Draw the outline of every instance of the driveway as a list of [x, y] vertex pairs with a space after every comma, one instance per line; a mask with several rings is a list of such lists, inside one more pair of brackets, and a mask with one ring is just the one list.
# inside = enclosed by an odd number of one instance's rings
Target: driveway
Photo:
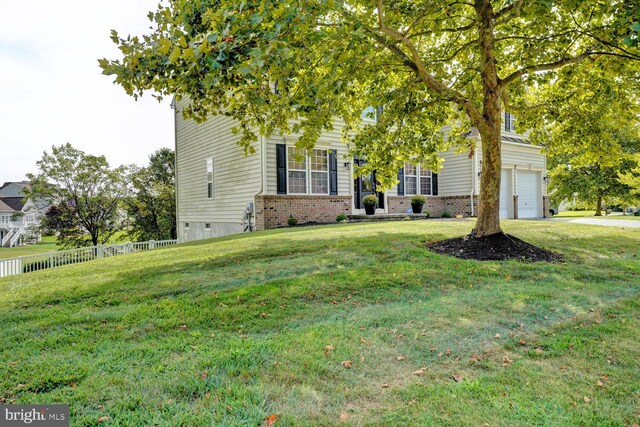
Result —
[[581, 224], [596, 225], [601, 226], [620, 227], [629, 228], [640, 229], [640, 221], [630, 220], [603, 219], [587, 218], [551, 218], [550, 221], [563, 222], [567, 222]]

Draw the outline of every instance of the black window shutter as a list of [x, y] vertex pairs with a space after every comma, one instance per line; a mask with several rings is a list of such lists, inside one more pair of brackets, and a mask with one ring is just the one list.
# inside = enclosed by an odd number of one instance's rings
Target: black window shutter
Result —
[[330, 150], [329, 155], [329, 183], [330, 195], [337, 195], [338, 193], [337, 165], [337, 150], [333, 149], [335, 150]]
[[436, 173], [432, 173], [432, 195], [437, 196], [438, 194], [438, 176]]
[[400, 168], [399, 172], [398, 173], [398, 180], [399, 180], [397, 188], [397, 194], [400, 196], [404, 196], [404, 168]]
[[286, 185], [287, 181], [286, 154], [286, 144], [276, 144], [277, 154], [277, 194], [287, 194], [287, 190]]

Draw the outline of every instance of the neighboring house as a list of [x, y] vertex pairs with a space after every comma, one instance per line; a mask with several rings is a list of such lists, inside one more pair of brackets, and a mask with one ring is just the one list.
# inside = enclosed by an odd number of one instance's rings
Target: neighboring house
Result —
[[[362, 198], [368, 194], [377, 194], [379, 201], [378, 213], [406, 213], [410, 211], [410, 197], [418, 193], [428, 196], [424, 210], [437, 217], [446, 212], [452, 215], [476, 216], [482, 156], [479, 150], [471, 159], [467, 153], [443, 152], [444, 163], [440, 173], [436, 174], [420, 165], [407, 164], [398, 174], [399, 184], [383, 193], [376, 191], [375, 174], [359, 177], [354, 176], [354, 166], [365, 163], [364, 159], [348, 158], [348, 147], [340, 138], [342, 123], [337, 119], [333, 131], [323, 133], [313, 150], [300, 159], [296, 157], [296, 135], [260, 136], [254, 145], [255, 154], [245, 156], [243, 149], [236, 144], [240, 137], [232, 132], [235, 122], [229, 118], [218, 115], [201, 124], [183, 119], [180, 103], [175, 108], [176, 132], [176, 160], [178, 237], [185, 241], [214, 237], [255, 229], [259, 230], [285, 226], [291, 216], [301, 223], [333, 223], [338, 215], [363, 213]], [[501, 201], [501, 218], [533, 218], [546, 216], [548, 201], [546, 194], [546, 158], [540, 147], [530, 145], [522, 135], [516, 134], [513, 116], [506, 114], [504, 123]], [[480, 138], [473, 133], [469, 138]]]
[[0, 247], [11, 247], [19, 245], [29, 241], [38, 241], [41, 237], [37, 229], [41, 215], [43, 215], [48, 205], [46, 202], [36, 201], [26, 198], [25, 189], [29, 186], [28, 182], [6, 182], [0, 188]]

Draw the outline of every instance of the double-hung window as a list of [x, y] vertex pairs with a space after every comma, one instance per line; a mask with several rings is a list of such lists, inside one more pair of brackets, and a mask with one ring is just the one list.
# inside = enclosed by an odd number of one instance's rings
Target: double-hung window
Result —
[[419, 166], [420, 186], [420, 194], [425, 195], [432, 195], [432, 173], [430, 169]]
[[510, 113], [506, 112], [504, 113], [505, 119], [505, 131], [515, 132], [516, 128], [515, 127], [515, 116]]
[[413, 195], [417, 194], [418, 189], [417, 178], [417, 173], [418, 171], [416, 165], [410, 163], [406, 163], [404, 168], [405, 190], [405, 194], [409, 195]]
[[288, 168], [288, 194], [307, 194], [307, 159], [304, 151], [294, 147], [287, 147], [287, 156], [288, 160], [287, 164]]
[[207, 182], [207, 199], [214, 199], [215, 195], [214, 188], [214, 158], [209, 158], [206, 163], [207, 167], [207, 176], [206, 174]]
[[311, 156], [311, 194], [329, 194], [329, 162], [327, 150], [314, 149]]
[[432, 184], [432, 174], [431, 170], [418, 164], [406, 163], [404, 170], [404, 191], [406, 195], [417, 195], [415, 194], [429, 195], [433, 195]]
[[327, 150], [319, 149], [313, 149], [308, 154], [303, 150], [293, 147], [287, 147], [287, 168], [288, 194], [329, 194], [329, 158]]

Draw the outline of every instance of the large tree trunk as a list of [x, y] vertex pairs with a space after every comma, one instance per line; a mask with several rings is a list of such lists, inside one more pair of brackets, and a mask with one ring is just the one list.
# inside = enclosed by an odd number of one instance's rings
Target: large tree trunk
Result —
[[603, 199], [602, 195], [599, 195], [597, 201], [595, 216], [602, 216], [602, 199]]
[[494, 123], [490, 123], [489, 130], [485, 132], [481, 132], [482, 144], [482, 167], [480, 185], [480, 193], [477, 222], [473, 232], [474, 236], [481, 237], [503, 232], [502, 231], [499, 218], [501, 175], [501, 134], [499, 102], [498, 100], [497, 110], [492, 113]]
[[481, 121], [477, 125], [480, 132], [482, 143], [482, 166], [480, 188], [480, 196], [477, 222], [472, 234], [478, 237], [501, 233], [499, 214], [499, 203], [501, 172], [501, 93], [502, 89], [499, 80], [496, 66], [495, 49], [495, 38], [494, 34], [495, 18], [490, 0], [477, 0], [475, 5], [481, 24], [479, 28], [479, 35], [482, 65], [481, 72], [483, 87], [483, 112]]

